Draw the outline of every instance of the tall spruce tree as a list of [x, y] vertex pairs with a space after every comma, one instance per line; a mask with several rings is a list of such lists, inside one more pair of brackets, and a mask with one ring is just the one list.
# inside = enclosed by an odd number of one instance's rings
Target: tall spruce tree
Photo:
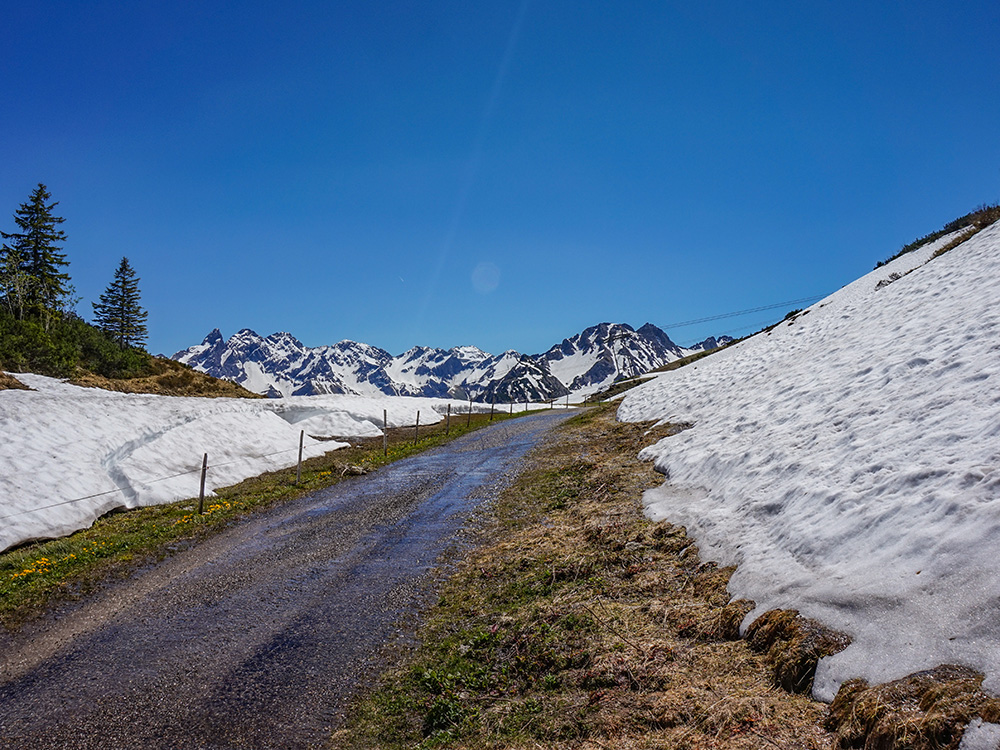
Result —
[[127, 347], [141, 348], [145, 346], [147, 334], [146, 321], [147, 313], [139, 303], [140, 295], [138, 285], [139, 279], [130, 264], [127, 257], [123, 257], [111, 283], [93, 306], [95, 315], [95, 324], [115, 340], [123, 349]]
[[39, 183], [26, 203], [21, 204], [13, 216], [20, 232], [8, 233], [0, 232], [4, 240], [11, 240], [10, 247], [4, 247], [5, 279], [15, 278], [20, 280], [18, 287], [23, 293], [15, 307], [20, 318], [26, 313], [38, 314], [46, 323], [63, 309], [72, 290], [68, 275], [62, 269], [69, 265], [59, 243], [65, 242], [67, 235], [57, 226], [66, 220], [51, 213], [59, 202], [49, 202], [51, 197], [44, 184]]

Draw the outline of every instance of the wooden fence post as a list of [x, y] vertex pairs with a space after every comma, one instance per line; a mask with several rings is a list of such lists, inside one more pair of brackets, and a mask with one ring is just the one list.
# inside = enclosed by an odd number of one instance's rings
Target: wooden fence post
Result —
[[201, 473], [200, 488], [198, 511], [199, 515], [203, 513], [204, 500], [206, 479], [208, 454], [205, 452], [203, 459], [203, 464]]
[[467, 429], [471, 425], [472, 405], [472, 398], [470, 394], [469, 401], [469, 409], [467, 419]]
[[419, 409], [416, 413], [415, 435], [414, 438], [414, 446], [416, 446], [418, 442], [419, 436], [419, 420], [420, 414]]
[[304, 437], [304, 430], [300, 430], [300, 438], [298, 452], [298, 459], [296, 479], [296, 484], [299, 484], [301, 481], [301, 475], [302, 461]]
[[446, 427], [446, 437], [450, 432], [450, 421], [451, 407], [450, 402], [447, 406]]
[[490, 421], [492, 422], [494, 417], [495, 400], [495, 396], [491, 398], [491, 408], [489, 420]]
[[387, 456], [388, 441], [387, 436], [388, 431], [387, 414], [387, 410], [383, 409], [383, 440], [384, 456]]

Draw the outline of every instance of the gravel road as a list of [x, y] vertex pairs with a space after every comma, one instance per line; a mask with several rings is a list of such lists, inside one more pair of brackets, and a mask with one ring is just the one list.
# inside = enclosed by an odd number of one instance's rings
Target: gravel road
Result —
[[14, 636], [0, 636], [0, 748], [71, 750], [75, 748], [322, 748], [355, 690], [380, 672], [380, 655], [386, 645], [406, 636], [416, 611], [433, 599], [435, 568], [444, 553], [454, 547], [471, 512], [510, 481], [521, 469], [521, 459], [566, 413], [554, 412], [503, 422], [364, 477], [353, 478], [246, 521], [122, 583], [110, 586], [84, 603], [75, 604]]

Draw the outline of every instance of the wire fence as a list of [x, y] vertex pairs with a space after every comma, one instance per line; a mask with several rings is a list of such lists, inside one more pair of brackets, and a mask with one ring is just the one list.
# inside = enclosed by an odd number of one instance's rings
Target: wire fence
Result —
[[[215, 468], [216, 469], [246, 461], [260, 460], [287, 453], [299, 451], [300, 446], [259, 455], [241, 456], [232, 460], [208, 465], [204, 467], [200, 465], [193, 469], [165, 476], [141, 481], [143, 485], [150, 485], [193, 474], [199, 474], [204, 470]], [[127, 489], [119, 487], [112, 489], [79, 497], [63, 500], [53, 503], [0, 516], [0, 520], [5, 520], [83, 501], [120, 493], [125, 494]], [[383, 427], [387, 428], [393, 426], [384, 421]], [[67, 443], [63, 447], [69, 447], [74, 444]], [[49, 449], [57, 448], [60, 446], [49, 446]], [[410, 425], [402, 425], [403, 428]]]
[[[770, 326], [774, 325], [781, 322], [784, 316], [778, 317], [772, 316], [747, 325], [734, 328], [728, 328], [716, 334], [717, 338], [720, 336], [728, 336], [734, 339], [739, 339], [750, 334], [759, 332]], [[701, 339], [690, 342], [688, 348], [700, 343]]]
[[[4, 520], [82, 501], [126, 492], [125, 488], [118, 487], [110, 490], [61, 501], [1, 516], [0, 520]], [[242, 456], [233, 460], [209, 465], [207, 468], [220, 468], [245, 461], [259, 460], [286, 453], [298, 451], [297, 447], [254, 456]], [[192, 474], [200, 474], [203, 469], [201, 465], [196, 468], [166, 476], [143, 480], [142, 484], [147, 485], [154, 484]]]

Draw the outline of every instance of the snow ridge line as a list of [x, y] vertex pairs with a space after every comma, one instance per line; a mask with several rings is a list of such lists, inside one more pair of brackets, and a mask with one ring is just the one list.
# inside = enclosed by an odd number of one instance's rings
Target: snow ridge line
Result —
[[101, 462], [109, 477], [119, 489], [128, 501], [138, 499], [138, 493], [129, 480], [127, 473], [121, 466], [122, 462], [132, 456], [137, 449], [148, 445], [168, 434], [172, 430], [189, 425], [196, 421], [197, 417], [190, 416], [177, 423], [160, 430], [149, 432], [135, 439], [125, 442], [106, 456]]

